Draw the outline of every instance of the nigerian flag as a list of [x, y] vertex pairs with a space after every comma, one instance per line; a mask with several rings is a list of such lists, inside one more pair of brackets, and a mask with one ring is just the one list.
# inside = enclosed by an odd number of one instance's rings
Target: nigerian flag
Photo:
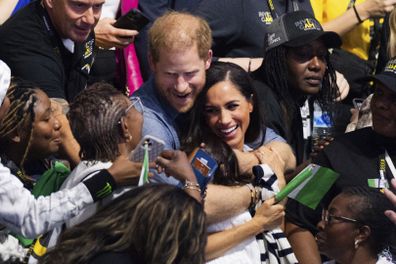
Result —
[[322, 167], [318, 165], [314, 164], [310, 164], [305, 168], [288, 183], [275, 197], [277, 203], [287, 197], [291, 198], [313, 209], [316, 208], [320, 201], [330, 188], [336, 180], [338, 178], [339, 174], [328, 168]]

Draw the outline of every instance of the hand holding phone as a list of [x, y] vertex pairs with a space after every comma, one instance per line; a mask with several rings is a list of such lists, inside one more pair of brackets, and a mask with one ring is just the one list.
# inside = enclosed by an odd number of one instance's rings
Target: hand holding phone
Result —
[[131, 9], [128, 13], [118, 18], [116, 22], [114, 23], [114, 27], [125, 29], [135, 30], [139, 31], [151, 21], [142, 13], [142, 12], [137, 9]]
[[150, 135], [145, 135], [141, 140], [134, 150], [132, 151], [130, 155], [130, 159], [131, 161], [142, 162], [145, 154], [145, 145], [147, 144], [148, 148], [149, 158], [149, 162], [153, 162], [160, 154], [164, 149], [165, 145], [164, 141], [155, 137]]

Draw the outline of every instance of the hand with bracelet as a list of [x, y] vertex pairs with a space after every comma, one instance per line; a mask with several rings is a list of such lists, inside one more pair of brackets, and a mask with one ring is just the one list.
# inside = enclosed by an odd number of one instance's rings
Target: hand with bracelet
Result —
[[160, 172], [164, 172], [167, 176], [171, 176], [179, 180], [183, 183], [183, 189], [200, 203], [202, 199], [201, 195], [201, 191], [198, 184], [194, 173], [189, 160], [185, 152], [178, 150], [164, 150], [161, 154], [156, 160], [157, 170]]

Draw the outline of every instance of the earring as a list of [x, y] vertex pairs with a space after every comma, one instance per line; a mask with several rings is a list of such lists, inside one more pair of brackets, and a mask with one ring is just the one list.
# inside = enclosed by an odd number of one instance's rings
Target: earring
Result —
[[127, 140], [127, 141], [131, 141], [132, 140], [132, 136], [128, 133], [125, 133], [124, 136]]
[[356, 250], [359, 246], [360, 241], [359, 240], [355, 240], [354, 243], [355, 248]]

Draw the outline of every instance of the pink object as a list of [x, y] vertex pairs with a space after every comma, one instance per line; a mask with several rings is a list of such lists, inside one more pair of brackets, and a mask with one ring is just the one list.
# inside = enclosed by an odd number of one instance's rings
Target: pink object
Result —
[[[138, 89], [142, 84], [143, 82], [141, 74], [139, 62], [136, 53], [134, 44], [133, 43], [121, 50], [117, 50], [117, 62], [119, 66], [120, 74], [123, 74], [125, 76], [120, 76], [121, 80], [125, 78], [125, 83], [127, 87], [129, 95], [132, 95], [134, 91]], [[122, 15], [126, 13], [133, 8], [137, 8], [138, 4], [138, 0], [121, 0], [121, 13]]]

